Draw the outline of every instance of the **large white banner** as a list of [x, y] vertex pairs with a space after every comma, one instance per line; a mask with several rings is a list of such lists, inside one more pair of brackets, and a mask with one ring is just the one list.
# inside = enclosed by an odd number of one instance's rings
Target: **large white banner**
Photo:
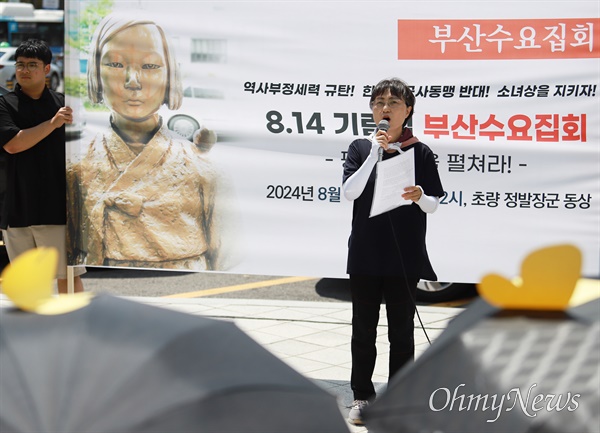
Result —
[[[352, 206], [341, 194], [342, 164], [350, 142], [373, 131], [374, 126], [368, 103], [372, 87], [382, 78], [399, 77], [413, 87], [416, 99], [412, 124], [414, 134], [435, 151], [445, 195], [437, 212], [428, 217], [428, 249], [433, 266], [442, 281], [476, 282], [489, 271], [518, 276], [520, 263], [534, 249], [560, 243], [574, 244], [583, 251], [585, 276], [600, 275], [600, 194], [599, 13], [596, 1], [541, 2], [531, 1], [428, 2], [240, 1], [80, 1], [67, 2], [67, 79], [88, 88], [88, 54], [93, 51], [91, 36], [102, 17], [112, 14], [153, 21], [161, 27], [179, 66], [184, 98], [179, 109], [159, 108], [163, 123], [185, 135], [205, 127], [209, 145], [200, 146], [201, 157], [230, 185], [224, 205], [233, 224], [221, 239], [232, 259], [202, 269], [254, 274], [344, 277]], [[102, 174], [89, 175], [90, 168], [119, 167], [119, 179], [111, 179], [97, 199], [104, 203], [91, 209], [70, 209], [71, 213], [90, 217], [87, 234], [80, 236], [76, 264], [145, 267], [144, 260], [122, 251], [90, 261], [93, 249], [108, 250], [116, 243], [126, 250], [151, 251], [159, 267], [168, 268], [178, 260], [156, 254], [157, 247], [121, 231], [135, 230], [150, 213], [150, 202], [108, 195], [139, 181], [154, 183], [155, 205], [163, 212], [168, 203], [168, 192], [178, 186], [144, 166], [132, 168], [119, 160], [89, 164], [77, 182], [95, 182]], [[87, 94], [78, 96], [67, 89], [67, 97], [86, 126], [82, 135], [68, 142], [69, 163], [76, 165], [90, 156], [90, 143], [112, 150], [110, 115], [118, 119], [115, 102], [92, 104]], [[170, 247], [183, 252], [211, 242], [205, 235], [196, 241], [193, 229]], [[149, 231], [176, 232], [179, 222], [164, 221]], [[110, 59], [110, 67], [127, 68], [128, 59]], [[112, 217], [110, 207], [116, 205], [128, 218]], [[208, 212], [217, 212], [219, 205], [209, 201]], [[220, 230], [219, 220], [206, 230]], [[81, 198], [74, 206], [87, 206]], [[141, 215], [134, 224], [130, 216]]]

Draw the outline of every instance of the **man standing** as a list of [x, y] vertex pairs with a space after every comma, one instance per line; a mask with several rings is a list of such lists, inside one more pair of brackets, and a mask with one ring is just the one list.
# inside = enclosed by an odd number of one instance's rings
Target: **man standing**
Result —
[[[73, 122], [72, 108], [64, 106], [64, 96], [47, 88], [45, 78], [50, 69], [52, 54], [45, 42], [37, 40], [29, 40], [20, 44], [15, 54], [16, 82], [15, 90], [0, 98], [0, 144], [6, 157], [7, 190], [1, 211], [0, 224], [10, 261], [29, 249], [43, 246], [56, 248], [59, 253], [57, 276], [59, 293], [67, 293], [66, 226], [66, 191], [65, 124]], [[85, 272], [85, 268], [75, 268], [74, 291], [84, 291], [80, 275]]]

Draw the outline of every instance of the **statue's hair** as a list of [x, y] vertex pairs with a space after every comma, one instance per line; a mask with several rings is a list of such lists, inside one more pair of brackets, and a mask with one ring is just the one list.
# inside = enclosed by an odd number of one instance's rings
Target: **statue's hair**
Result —
[[88, 96], [93, 103], [101, 103], [103, 100], [103, 89], [100, 75], [101, 55], [104, 45], [120, 32], [133, 26], [140, 25], [152, 25], [156, 27], [160, 33], [163, 44], [164, 53], [167, 63], [167, 82], [164, 103], [172, 110], [178, 109], [181, 105], [183, 97], [182, 84], [178, 65], [176, 61], [175, 54], [161, 26], [152, 20], [142, 19], [133, 19], [116, 14], [111, 14], [104, 18], [99, 24], [92, 38], [87, 74], [88, 80]]

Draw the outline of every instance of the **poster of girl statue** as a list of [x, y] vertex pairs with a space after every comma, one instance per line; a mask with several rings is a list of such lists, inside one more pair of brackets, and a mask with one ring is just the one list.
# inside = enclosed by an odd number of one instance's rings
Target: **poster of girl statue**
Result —
[[223, 191], [224, 180], [210, 158], [206, 146], [197, 146], [168, 129], [159, 113], [163, 103], [171, 110], [178, 110], [183, 98], [179, 67], [164, 31], [156, 22], [111, 14], [100, 22], [92, 38], [88, 68], [88, 97], [93, 104], [105, 104], [110, 111], [110, 123], [103, 132], [97, 134], [85, 150], [82, 159], [68, 166], [69, 217], [68, 224], [70, 263], [101, 266], [190, 270], [223, 270], [228, 268], [229, 233], [227, 229], [230, 216]]

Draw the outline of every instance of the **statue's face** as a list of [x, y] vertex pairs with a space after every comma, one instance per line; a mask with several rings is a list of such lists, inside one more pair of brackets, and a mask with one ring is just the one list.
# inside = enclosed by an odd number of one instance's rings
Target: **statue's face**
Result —
[[136, 25], [120, 32], [105, 44], [102, 50], [100, 58], [100, 74], [104, 101], [114, 114], [130, 121], [141, 122], [148, 119], [157, 112], [164, 101], [168, 80], [168, 71], [162, 39], [159, 30], [153, 25]]

